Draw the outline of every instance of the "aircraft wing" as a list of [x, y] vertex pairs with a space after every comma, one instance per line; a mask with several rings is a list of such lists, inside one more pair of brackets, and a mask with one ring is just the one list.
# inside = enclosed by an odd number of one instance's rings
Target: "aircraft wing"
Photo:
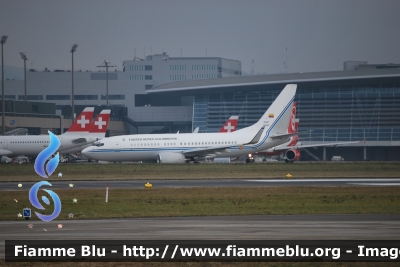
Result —
[[352, 141], [350, 142], [342, 142], [319, 144], [301, 145], [290, 146], [280, 147], [279, 146], [274, 148], [273, 150], [276, 151], [278, 151], [292, 149], [310, 148], [315, 147], [326, 147], [342, 145], [358, 143], [364, 142], [362, 141]]
[[0, 149], [0, 156], [5, 156], [13, 154], [13, 152], [8, 150], [2, 149]]
[[215, 147], [209, 148], [211, 147], [200, 148], [196, 148], [182, 152], [186, 156], [206, 156], [217, 155], [222, 152], [229, 150], [230, 147], [236, 146], [238, 145], [226, 145], [224, 146]]
[[291, 137], [297, 135], [302, 134], [309, 133], [312, 131], [309, 131], [305, 132], [299, 132], [291, 133], [279, 134], [270, 136], [270, 138], [274, 140], [277, 139], [282, 139]]

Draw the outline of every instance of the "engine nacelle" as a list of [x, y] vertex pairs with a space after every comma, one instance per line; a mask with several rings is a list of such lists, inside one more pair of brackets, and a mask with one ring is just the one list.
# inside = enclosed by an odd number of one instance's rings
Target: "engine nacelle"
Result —
[[185, 157], [182, 153], [166, 152], [161, 152], [157, 157], [157, 163], [185, 163]]
[[290, 149], [285, 152], [285, 161], [287, 162], [291, 162], [298, 161], [300, 157], [300, 151], [297, 149]]

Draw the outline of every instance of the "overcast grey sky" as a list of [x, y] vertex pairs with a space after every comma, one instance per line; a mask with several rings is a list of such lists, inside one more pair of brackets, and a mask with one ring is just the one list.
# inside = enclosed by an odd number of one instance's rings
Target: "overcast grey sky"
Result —
[[122, 68], [122, 61], [133, 59], [135, 48], [137, 57], [143, 57], [145, 48], [145, 55], [166, 52], [171, 56], [180, 56], [182, 48], [183, 56], [205, 56], [207, 48], [207, 56], [215, 56], [242, 61], [242, 70], [249, 73], [254, 58], [255, 72], [268, 73], [284, 72], [285, 48], [288, 48], [289, 72], [297, 72], [341, 70], [345, 60], [364, 60], [373, 63], [400, 63], [400, 0], [337, 0], [333, 1], [321, 0], [182, 0], [144, 1], [124, 0], [0, 0], [0, 34], [9, 36], [4, 48], [5, 65], [23, 67], [19, 52], [25, 52], [28, 58], [27, 66], [42, 70], [46, 67], [50, 69], [71, 69], [71, 56], [69, 52], [74, 42], [79, 44], [74, 56], [74, 65], [76, 70], [93, 70], [106, 59]]

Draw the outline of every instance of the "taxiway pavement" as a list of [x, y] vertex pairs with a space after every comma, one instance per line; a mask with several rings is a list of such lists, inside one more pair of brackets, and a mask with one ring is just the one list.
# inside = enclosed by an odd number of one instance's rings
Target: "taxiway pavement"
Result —
[[[198, 240], [251, 240], [255, 239], [278, 240], [400, 240], [400, 214], [393, 215], [273, 215], [182, 217], [135, 218], [127, 219], [77, 220], [73, 219], [65, 220], [56, 220], [51, 222], [33, 221], [0, 221], [0, 258], [4, 257], [5, 240]], [[58, 224], [63, 224], [62, 229], [58, 228]], [[32, 223], [33, 227], [29, 229], [28, 225]]]
[[[323, 178], [319, 179], [221, 179], [191, 180], [135, 180], [129, 181], [125, 180], [119, 181], [51, 181], [52, 189], [68, 189], [72, 183], [74, 188], [89, 188], [93, 189], [98, 188], [105, 188], [107, 184], [112, 188], [144, 188], [144, 184], [148, 182], [152, 183], [153, 188], [168, 188], [211, 187], [263, 187], [286, 186], [400, 186], [400, 178], [334, 178]], [[35, 182], [4, 182], [0, 184], [0, 191], [29, 190]], [[22, 187], [18, 187], [18, 183], [22, 185]]]

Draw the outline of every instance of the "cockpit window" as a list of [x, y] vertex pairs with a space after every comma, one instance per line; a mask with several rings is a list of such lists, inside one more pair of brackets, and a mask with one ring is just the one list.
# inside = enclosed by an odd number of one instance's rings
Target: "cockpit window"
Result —
[[95, 142], [94, 141], [93, 146], [95, 146], [99, 147], [104, 146], [104, 143], [99, 142]]

